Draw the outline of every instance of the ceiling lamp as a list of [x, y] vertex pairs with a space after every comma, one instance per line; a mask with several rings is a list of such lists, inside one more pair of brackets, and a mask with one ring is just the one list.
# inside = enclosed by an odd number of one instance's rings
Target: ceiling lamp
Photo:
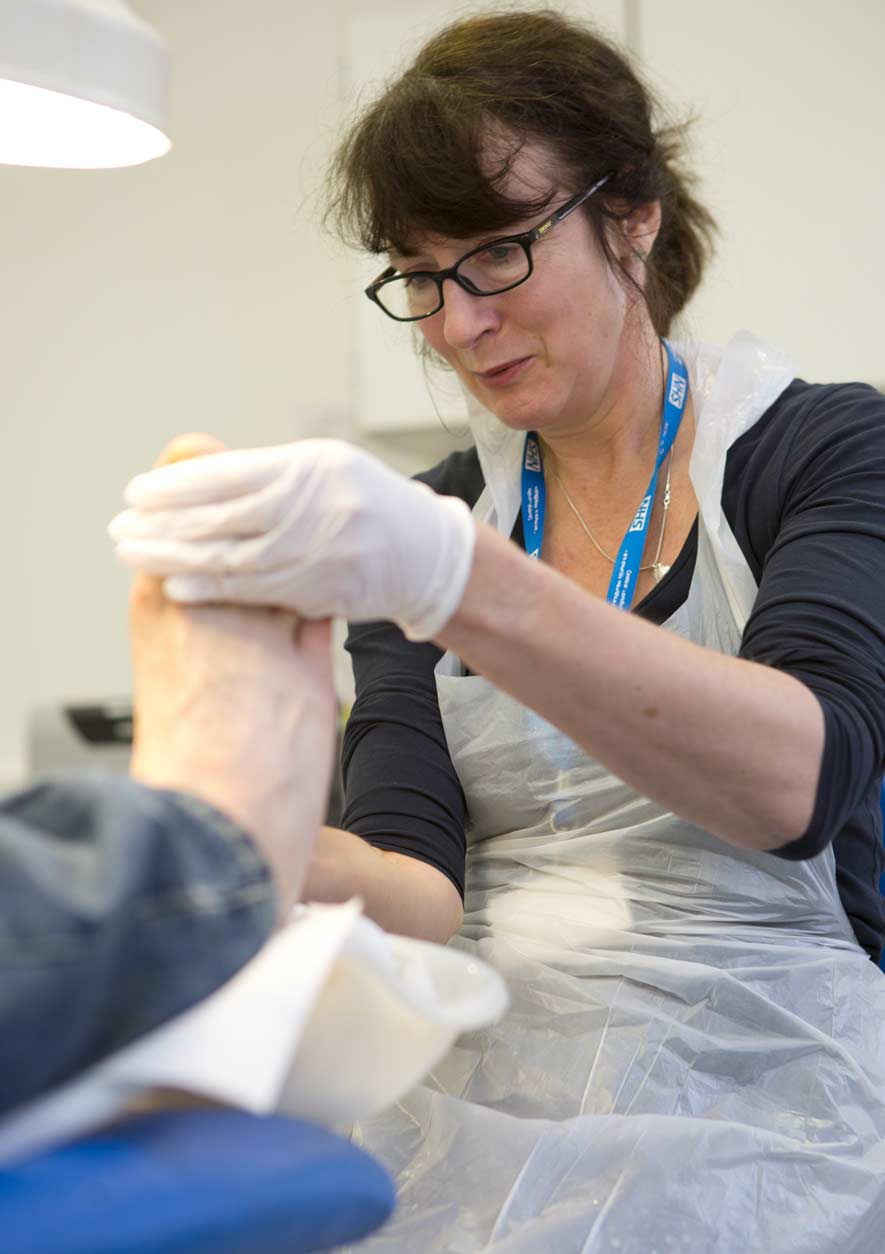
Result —
[[125, 0], [0, 0], [0, 164], [66, 168], [109, 168], [141, 164], [167, 152], [172, 144], [165, 133], [167, 71], [164, 45], [152, 29], [133, 14]]

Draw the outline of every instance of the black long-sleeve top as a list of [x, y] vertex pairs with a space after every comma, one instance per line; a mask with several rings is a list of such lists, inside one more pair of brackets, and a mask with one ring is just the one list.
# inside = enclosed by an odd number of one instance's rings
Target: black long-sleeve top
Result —
[[[885, 863], [879, 791], [885, 765], [885, 397], [866, 385], [811, 385], [796, 379], [760, 419], [732, 445], [727, 457], [722, 497], [723, 510], [760, 590], [741, 641], [740, 657], [776, 667], [805, 683], [821, 703], [825, 721], [825, 745], [814, 811], [806, 833], [773, 853], [795, 861], [811, 857], [833, 842], [839, 895], [860, 944], [878, 962], [885, 939], [885, 904], [878, 888]], [[414, 856], [444, 872], [463, 896], [467, 804], [447, 749], [437, 698], [434, 669], [442, 651], [430, 643], [410, 643], [392, 623], [377, 622], [352, 626], [347, 645], [354, 663], [357, 696], [344, 736], [342, 763], [346, 798], [341, 825], [382, 848]], [[671, 570], [633, 611], [658, 624], [669, 618], [688, 596], [697, 549], [697, 523]], [[452, 454], [420, 478], [440, 493], [459, 496], [473, 507], [485, 485], [475, 450]], [[523, 546], [521, 518], [517, 520], [511, 539]]]

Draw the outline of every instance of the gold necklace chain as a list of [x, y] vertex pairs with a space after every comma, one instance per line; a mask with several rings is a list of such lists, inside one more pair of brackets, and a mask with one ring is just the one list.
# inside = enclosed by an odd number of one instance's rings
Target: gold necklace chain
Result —
[[[671, 467], [673, 450], [671, 446], [667, 460], [667, 473], [664, 491], [662, 520], [654, 559], [651, 563], [639, 568], [640, 572], [650, 570], [654, 572], [655, 584], [659, 583], [671, 567], [660, 562], [660, 558], [671, 497]], [[551, 466], [550, 472], [563, 494], [567, 503], [576, 517], [585, 533], [599, 553], [613, 566], [616, 559], [607, 553], [598, 542], [563, 484], [555, 468]]]

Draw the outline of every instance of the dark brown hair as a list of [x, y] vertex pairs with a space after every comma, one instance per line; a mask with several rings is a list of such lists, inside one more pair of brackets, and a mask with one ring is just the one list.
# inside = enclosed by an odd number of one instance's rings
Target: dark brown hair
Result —
[[[612, 249], [606, 226], [654, 200], [661, 202], [662, 224], [647, 265], [645, 296], [655, 329], [662, 335], [696, 289], [712, 249], [715, 219], [692, 195], [693, 178], [681, 168], [685, 126], [653, 129], [654, 99], [621, 52], [591, 28], [549, 10], [492, 13], [458, 21], [434, 36], [419, 52], [413, 64], [358, 118], [336, 152], [330, 172], [330, 217], [343, 238], [375, 254], [394, 247], [407, 251], [409, 239], [422, 234], [463, 239], [509, 227], [546, 210], [555, 188], [533, 200], [507, 197], [501, 183], [524, 141], [539, 141], [555, 156], [561, 191], [579, 192], [606, 174], [612, 174], [603, 192], [583, 206], [611, 267], [632, 283]], [[494, 144], [495, 168], [489, 169], [489, 137], [503, 141]]]

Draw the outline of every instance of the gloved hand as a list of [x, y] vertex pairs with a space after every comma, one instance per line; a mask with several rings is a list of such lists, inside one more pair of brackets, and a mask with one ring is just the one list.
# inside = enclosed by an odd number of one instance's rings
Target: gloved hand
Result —
[[397, 622], [411, 640], [433, 638], [460, 605], [472, 564], [475, 530], [468, 506], [459, 499], [439, 496], [426, 486], [404, 478], [367, 453], [339, 440], [315, 439], [276, 447], [217, 453], [163, 467], [133, 478], [124, 492], [129, 509], [115, 518], [109, 527], [121, 560], [131, 567], [165, 577], [164, 590], [171, 599], [186, 602], [232, 602], [287, 607], [306, 617], [342, 616], [356, 620], [389, 619]]

